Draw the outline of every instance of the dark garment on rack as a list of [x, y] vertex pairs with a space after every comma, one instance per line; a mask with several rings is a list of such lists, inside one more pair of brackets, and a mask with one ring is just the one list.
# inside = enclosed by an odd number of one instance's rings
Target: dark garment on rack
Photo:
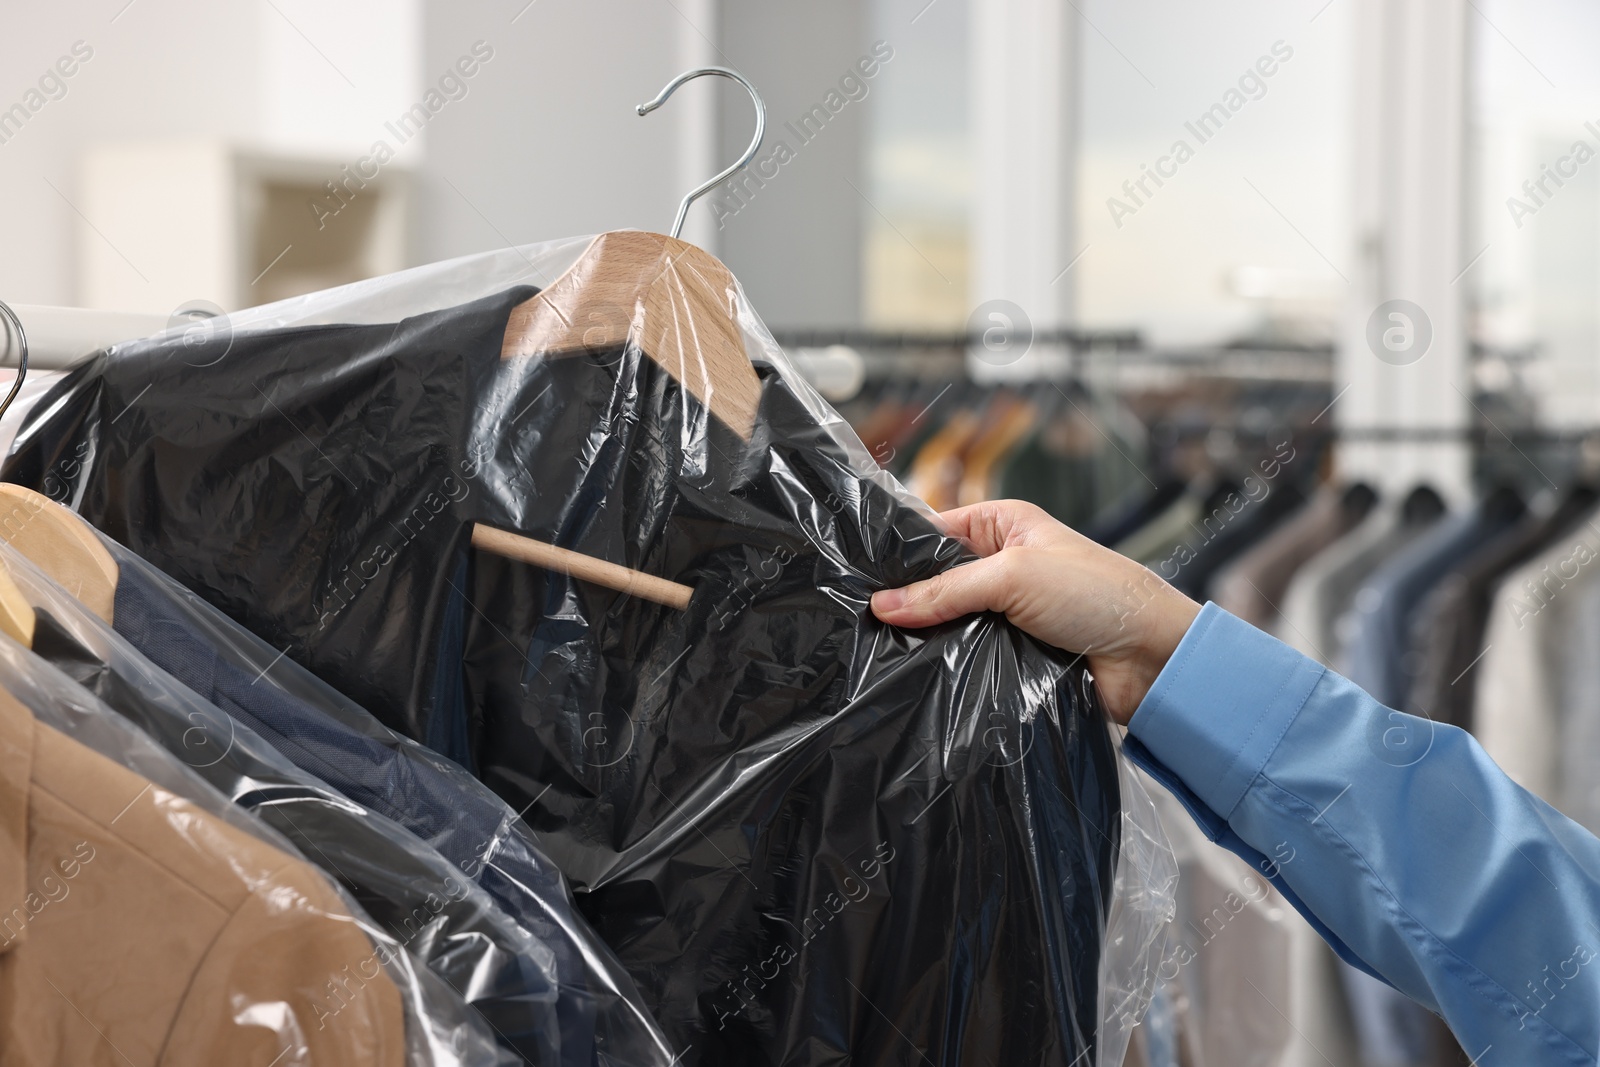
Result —
[[998, 480], [998, 497], [1027, 500], [1038, 505], [1060, 521], [1076, 528], [1090, 523], [1105, 506], [1126, 492], [1130, 485], [1149, 483], [1135, 457], [1143, 457], [1142, 445], [1126, 439], [1111, 420], [1095, 420], [1087, 411], [1095, 402], [1086, 394], [1077, 402], [1063, 395], [1063, 400], [1010, 454]]
[[[531, 288], [379, 327], [324, 326], [235, 334], [225, 356], [162, 340], [124, 345], [70, 373], [12, 455], [5, 476], [29, 485], [62, 478], [82, 514], [404, 732], [440, 745], [464, 737], [476, 771], [526, 817], [690, 1064], [1022, 1063], [1066, 1066], [1093, 1060], [1101, 935], [1120, 823], [1116, 767], [1107, 729], [1083, 669], [989, 614], [911, 633], [877, 624], [867, 605], [872, 591], [928, 577], [968, 556], [915, 509], [858, 471], [803, 389], [761, 364], [761, 417], [748, 443], [713, 421], [637, 348], [568, 358], [501, 360], [507, 318]], [[494, 525], [690, 585], [696, 593], [682, 612], [468, 548], [470, 523]]]
[[1476, 687], [1476, 669], [1484, 652], [1484, 642], [1495, 589], [1502, 576], [1538, 554], [1553, 541], [1571, 532], [1600, 498], [1593, 488], [1579, 487], [1569, 492], [1550, 514], [1541, 518], [1528, 517], [1483, 546], [1440, 581], [1419, 607], [1413, 626], [1413, 643], [1420, 651], [1420, 665], [1404, 710], [1470, 731], [1473, 727], [1473, 704]]
[[1259, 541], [1306, 503], [1306, 494], [1289, 479], [1292, 472], [1286, 469], [1280, 473], [1281, 484], [1270, 485], [1266, 493], [1257, 499], [1231, 494], [1201, 516], [1192, 541], [1188, 542], [1189, 552], [1174, 557], [1175, 576], [1160, 572], [1180, 591], [1194, 599], [1205, 601], [1213, 577], [1224, 566]]
[[[422, 841], [376, 813], [362, 810], [324, 784], [285, 765], [261, 738], [229, 721], [223, 712], [197, 698], [186, 708], [145, 687], [83, 645], [45, 610], [39, 609], [32, 650], [135, 724], [235, 803], [253, 812], [341, 885], [401, 945], [480, 1012], [507, 1047], [533, 1065], [560, 1065], [560, 1032], [555, 1009], [557, 995], [549, 952], [508, 918], [484, 894], [471, 892], [464, 876]], [[351, 959], [351, 968], [359, 972], [362, 959]]]
[[1125, 498], [1124, 503], [1083, 526], [1080, 532], [1098, 544], [1113, 547], [1175, 503], [1188, 486], [1183, 480], [1169, 478], [1161, 480], [1154, 488], [1146, 487], [1136, 490], [1130, 498]]

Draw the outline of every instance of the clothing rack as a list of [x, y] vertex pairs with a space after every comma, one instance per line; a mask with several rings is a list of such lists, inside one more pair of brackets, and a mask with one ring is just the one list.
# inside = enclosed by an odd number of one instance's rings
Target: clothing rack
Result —
[[1468, 427], [1428, 427], [1358, 426], [1354, 427], [1331, 428], [1324, 432], [1331, 437], [1347, 440], [1394, 442], [1451, 442], [1464, 441], [1482, 447], [1492, 447], [1503, 442], [1519, 445], [1540, 446], [1561, 446], [1600, 441], [1600, 426], [1575, 428], [1545, 429], [1528, 428], [1504, 430], [1492, 426]]
[[[16, 304], [11, 307], [27, 333], [30, 369], [61, 369], [84, 357], [117, 342], [149, 336], [174, 324], [174, 320], [160, 315]], [[0, 338], [0, 366], [11, 367], [17, 364], [21, 346], [14, 330], [8, 324]]]
[[[890, 331], [848, 328], [810, 329], [790, 328], [773, 330], [774, 339], [784, 347], [823, 347], [839, 345], [877, 350], [960, 349], [984, 345], [984, 331]], [[1083, 350], [1108, 347], [1118, 350], [1138, 349], [1144, 345], [1137, 331], [1088, 331], [1069, 329], [1052, 329], [1035, 332], [1030, 340], [1034, 344]]]
[[[173, 325], [169, 319], [157, 315], [35, 305], [11, 305], [28, 333], [30, 366], [40, 369], [60, 369], [115, 342], [147, 336]], [[1074, 353], [1112, 353], [1142, 364], [1210, 371], [1217, 362], [1231, 357], [1279, 356], [1304, 357], [1333, 356], [1332, 345], [1261, 342], [1206, 349], [1148, 349], [1138, 331], [1051, 329], [1034, 334], [1033, 345], [1065, 348]], [[1600, 441], [1599, 424], [1589, 427], [1547, 428], [1359, 426], [1327, 427], [1316, 434], [1341, 440], [1392, 443], [1467, 442], [1483, 449], [1506, 441], [1516, 446], [1557, 447]], [[845, 346], [902, 354], [940, 350], [959, 352], [984, 344], [981, 333], [958, 331], [887, 331], [861, 328], [805, 329], [775, 329], [774, 338], [786, 348]], [[14, 330], [6, 329], [0, 340], [0, 366], [14, 366], [19, 351]]]
[[[1035, 333], [1029, 342], [1034, 346], [1067, 350], [1070, 355], [1089, 355], [1090, 363], [1068, 365], [1066, 377], [1078, 377], [1081, 370], [1106, 368], [1105, 360], [1115, 360], [1114, 367], [1135, 366], [1229, 378], [1298, 382], [1332, 380], [1335, 346], [1329, 343], [1253, 340], [1206, 348], [1151, 348], [1137, 330], [1052, 329]], [[985, 343], [981, 331], [901, 331], [860, 328], [790, 329], [773, 330], [775, 339], [785, 348], [820, 348], [841, 345], [889, 359], [866, 359], [868, 374], [912, 370], [959, 375], [967, 371], [962, 356]], [[1467, 443], [1483, 449], [1508, 443], [1520, 447], [1556, 447], [1600, 441], [1600, 425], [1562, 428], [1522, 427], [1508, 429], [1491, 421], [1486, 426], [1432, 427], [1380, 425], [1326, 426], [1315, 431], [1316, 436], [1332, 440], [1390, 443]], [[1473, 345], [1473, 358], [1527, 359], [1529, 352]]]

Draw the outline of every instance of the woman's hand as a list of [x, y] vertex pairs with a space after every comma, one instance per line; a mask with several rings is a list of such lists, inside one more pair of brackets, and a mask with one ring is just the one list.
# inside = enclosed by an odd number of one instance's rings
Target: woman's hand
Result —
[[1070, 652], [1084, 653], [1110, 715], [1125, 727], [1201, 608], [1145, 567], [1083, 537], [1031, 503], [996, 500], [943, 513], [949, 535], [961, 538], [984, 558], [898, 590], [881, 591], [872, 597], [872, 611], [883, 622], [904, 627], [926, 627], [978, 611], [997, 611], [1035, 638]]

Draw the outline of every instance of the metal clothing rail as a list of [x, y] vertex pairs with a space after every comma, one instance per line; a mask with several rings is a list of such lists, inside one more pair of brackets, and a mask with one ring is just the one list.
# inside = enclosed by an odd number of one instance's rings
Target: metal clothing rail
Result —
[[[37, 369], [61, 368], [117, 342], [150, 336], [174, 325], [168, 318], [158, 315], [20, 304], [11, 306], [27, 332], [30, 367]], [[1033, 344], [1066, 347], [1081, 351], [1113, 351], [1136, 362], [1199, 369], [1219, 359], [1268, 355], [1331, 356], [1331, 346], [1285, 344], [1226, 346], [1210, 349], [1147, 349], [1136, 331], [1053, 330], [1036, 333]], [[1519, 446], [1562, 446], [1600, 440], [1600, 426], [1567, 428], [1422, 427], [1370, 426], [1327, 427], [1314, 433], [1339, 440], [1390, 443], [1466, 443], [1488, 448], [1504, 442]], [[983, 344], [982, 334], [957, 331], [887, 331], [864, 329], [786, 329], [773, 331], [776, 340], [785, 347], [822, 347], [844, 345], [872, 350], [905, 351], [936, 349], [958, 351]], [[0, 322], [0, 367], [15, 367], [21, 350], [15, 330]]]
[[[165, 316], [19, 304], [11, 305], [27, 334], [30, 369], [54, 369], [68, 366], [85, 356], [118, 342], [148, 336], [166, 329], [171, 324]], [[15, 330], [8, 327], [0, 337], [0, 367], [15, 367], [22, 351]]]
[[[775, 340], [783, 347], [823, 347], [838, 345], [877, 350], [956, 349], [982, 346], [986, 340], [985, 331], [887, 331], [862, 328], [785, 328], [772, 331]], [[1064, 329], [1035, 331], [1029, 337], [1030, 344], [1086, 350], [1091, 348], [1138, 349], [1144, 344], [1136, 331], [1091, 331]]]
[[1316, 441], [1371, 442], [1410, 444], [1463, 443], [1487, 450], [1499, 447], [1568, 447], [1594, 444], [1600, 447], [1600, 426], [1568, 429], [1526, 427], [1504, 431], [1490, 427], [1412, 427], [1378, 426], [1354, 427], [1312, 426], [1292, 422], [1267, 426], [1246, 426], [1237, 424], [1213, 422], [1171, 426], [1171, 432], [1180, 437], [1201, 438], [1218, 429], [1237, 434], [1269, 437], [1286, 433]]
[[1441, 427], [1347, 426], [1317, 432], [1339, 440], [1408, 443], [1466, 442], [1484, 448], [1503, 444], [1537, 446], [1549, 445], [1564, 446], [1600, 441], [1600, 426], [1567, 428], [1523, 428], [1502, 429], [1491, 426]]

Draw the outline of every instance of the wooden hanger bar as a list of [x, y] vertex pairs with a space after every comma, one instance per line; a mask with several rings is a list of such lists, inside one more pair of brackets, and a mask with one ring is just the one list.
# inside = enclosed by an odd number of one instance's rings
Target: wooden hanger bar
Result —
[[475, 523], [472, 529], [471, 542], [474, 547], [497, 555], [562, 573], [625, 593], [681, 610], [688, 608], [693, 591], [691, 587], [527, 537]]

